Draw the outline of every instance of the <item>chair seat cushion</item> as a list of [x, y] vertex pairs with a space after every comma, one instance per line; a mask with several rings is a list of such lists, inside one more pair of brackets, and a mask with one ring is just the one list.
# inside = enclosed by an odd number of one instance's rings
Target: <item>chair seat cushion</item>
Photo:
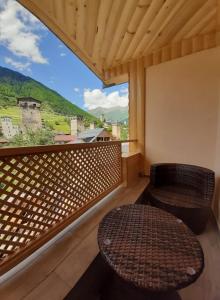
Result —
[[191, 187], [184, 185], [165, 185], [161, 186], [151, 187], [149, 189], [150, 196], [157, 200], [169, 205], [178, 207], [191, 208], [197, 208], [206, 207], [207, 205], [199, 192]]

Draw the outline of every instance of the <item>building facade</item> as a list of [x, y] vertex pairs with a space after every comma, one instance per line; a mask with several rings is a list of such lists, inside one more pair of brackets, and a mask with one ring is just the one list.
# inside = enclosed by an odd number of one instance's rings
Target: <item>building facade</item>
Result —
[[5, 138], [10, 139], [14, 137], [14, 136], [20, 132], [19, 129], [20, 128], [16, 125], [13, 125], [12, 120], [10, 117], [6, 116], [5, 117], [1, 117], [1, 127], [2, 133]]

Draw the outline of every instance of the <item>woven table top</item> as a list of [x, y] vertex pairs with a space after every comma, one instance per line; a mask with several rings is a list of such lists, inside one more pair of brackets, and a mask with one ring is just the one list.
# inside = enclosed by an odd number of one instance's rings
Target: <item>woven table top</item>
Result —
[[157, 208], [146, 205], [127, 205], [114, 209], [105, 216], [99, 226], [98, 235], [98, 241], [101, 254], [108, 263], [120, 277], [138, 287], [146, 289], [150, 291], [167, 291], [174, 290], [185, 287], [196, 280], [202, 272], [204, 265], [204, 258], [202, 249], [198, 241], [195, 236], [182, 221], [172, 215]]

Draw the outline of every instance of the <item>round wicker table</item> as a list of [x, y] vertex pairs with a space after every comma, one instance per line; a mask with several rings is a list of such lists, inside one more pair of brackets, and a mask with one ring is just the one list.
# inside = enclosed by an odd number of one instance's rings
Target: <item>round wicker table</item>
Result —
[[127, 205], [114, 209], [106, 215], [99, 225], [98, 236], [98, 242], [101, 253], [104, 259], [122, 280], [132, 286], [148, 292], [161, 294], [177, 290], [185, 287], [194, 282], [202, 272], [204, 265], [204, 258], [202, 249], [198, 241], [195, 236], [181, 220], [166, 212], [152, 206], [135, 204], [136, 205]]

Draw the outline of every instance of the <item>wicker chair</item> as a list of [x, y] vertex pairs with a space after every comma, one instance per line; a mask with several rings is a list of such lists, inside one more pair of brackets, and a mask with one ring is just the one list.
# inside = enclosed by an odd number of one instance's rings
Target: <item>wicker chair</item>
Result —
[[150, 201], [151, 205], [161, 208], [173, 214], [184, 221], [191, 229], [194, 233], [199, 234], [205, 229], [209, 214], [214, 190], [214, 172], [208, 169], [196, 166], [183, 164], [165, 163], [167, 164], [155, 164], [151, 166], [150, 179], [150, 184], [146, 192], [147, 194], [147, 199]]

